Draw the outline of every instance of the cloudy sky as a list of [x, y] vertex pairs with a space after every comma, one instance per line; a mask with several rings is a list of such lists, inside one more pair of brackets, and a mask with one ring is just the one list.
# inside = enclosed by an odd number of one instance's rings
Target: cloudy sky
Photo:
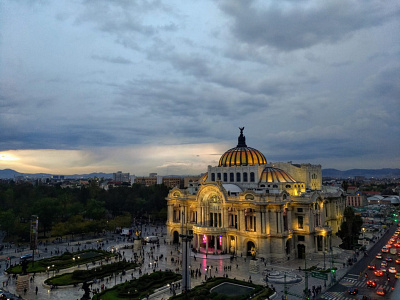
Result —
[[20, 172], [46, 172], [56, 174], [71, 174], [100, 171], [113, 172], [120, 170], [138, 175], [154, 172], [161, 174], [196, 174], [206, 171], [207, 165], [217, 165], [220, 156], [228, 149], [236, 146], [240, 127], [244, 126], [247, 145], [261, 151], [269, 162], [284, 161], [319, 164], [324, 168], [400, 168], [400, 2], [388, 0], [333, 1], [329, 0], [226, 1], [222, 0], [183, 1], [163, 0], [26, 1], [2, 0], [0, 4], [0, 169], [11, 168]]

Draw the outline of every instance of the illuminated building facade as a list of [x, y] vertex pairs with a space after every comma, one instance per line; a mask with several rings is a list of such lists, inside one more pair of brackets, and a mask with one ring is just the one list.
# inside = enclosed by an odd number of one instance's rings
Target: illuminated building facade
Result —
[[245, 137], [241, 128], [237, 146], [227, 151], [221, 156], [218, 166], [208, 166], [207, 172], [198, 182], [198, 186], [191, 186], [186, 189], [173, 188], [166, 199], [168, 207], [167, 232], [169, 240], [178, 243], [180, 234], [193, 234], [192, 247], [195, 251], [205, 253], [230, 253], [238, 255], [251, 255], [252, 250], [259, 257], [274, 261], [305, 257], [306, 253], [329, 251], [331, 244], [330, 236], [336, 233], [340, 226], [345, 205], [345, 197], [341, 192], [329, 193], [322, 191], [322, 174], [320, 165], [283, 163], [268, 163], [264, 155], [259, 151], [246, 145]]

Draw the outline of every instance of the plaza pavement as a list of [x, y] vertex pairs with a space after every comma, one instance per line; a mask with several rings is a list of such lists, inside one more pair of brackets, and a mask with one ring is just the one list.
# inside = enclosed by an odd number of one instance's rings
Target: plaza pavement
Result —
[[[304, 272], [298, 270], [304, 268], [304, 260], [296, 259], [288, 261], [277, 261], [270, 264], [259, 260], [259, 273], [250, 273], [250, 259], [243, 257], [235, 257], [232, 262], [229, 255], [208, 255], [191, 253], [191, 266], [193, 270], [199, 269], [202, 275], [191, 279], [192, 288], [204, 282], [205, 276], [220, 277], [226, 275], [230, 278], [234, 278], [247, 281], [251, 279], [252, 283], [266, 285], [265, 276], [268, 272], [276, 271], [293, 273], [303, 277], [300, 283], [287, 285], [289, 293], [301, 295], [305, 287]], [[144, 245], [144, 262], [141, 269], [143, 273], [151, 273], [154, 269], [159, 270], [169, 269], [174, 271], [179, 269], [181, 274], [181, 256], [179, 246], [163, 243], [166, 235], [166, 227], [147, 227], [143, 231], [143, 236], [152, 235], [160, 235], [160, 247], [150, 244]], [[60, 288], [52, 290], [42, 284], [48, 275], [39, 273], [30, 284], [26, 294], [16, 291], [16, 280], [11, 278], [10, 284], [5, 289], [28, 300], [41, 299], [52, 299], [69, 300], [80, 299], [84, 293], [80, 286], [76, 287]], [[109, 250], [114, 246], [121, 255], [128, 260], [133, 259], [133, 249], [124, 249], [125, 245], [131, 246], [132, 243], [125, 242], [117, 235], [102, 238], [105, 243], [104, 248]], [[343, 267], [343, 263], [354, 255], [354, 251], [346, 251], [334, 246], [333, 253], [335, 265], [338, 269], [336, 273], [338, 279], [344, 276], [349, 267]], [[139, 270], [127, 272], [125, 276], [120, 275], [100, 281], [92, 285], [92, 289], [100, 289], [103, 284], [108, 288], [130, 279], [139, 277]], [[317, 253], [307, 256], [307, 268], [313, 266], [324, 267], [324, 256]], [[173, 294], [168, 287], [150, 295], [149, 299], [167, 299]], [[284, 289], [284, 284], [267, 282], [270, 287], [274, 287], [277, 293], [274, 299], [281, 299]], [[324, 281], [308, 276], [308, 288], [321, 285], [324, 292]], [[61, 253], [67, 249], [71, 250], [72, 246], [77, 250], [76, 241], [69, 244], [65, 243], [56, 245]], [[2, 282], [7, 280], [7, 276], [3, 272], [5, 263], [1, 262], [0, 288]], [[85, 245], [89, 248], [97, 248], [96, 240], [92, 240], [91, 244], [82, 243], [81, 248]], [[326, 255], [325, 264], [328, 269], [331, 265], [330, 255]], [[41, 258], [50, 256], [49, 253], [43, 253], [44, 245], [38, 248], [42, 254]], [[288, 299], [299, 299], [294, 296], [288, 295]], [[163, 254], [162, 258], [155, 263], [155, 259]], [[18, 252], [13, 255], [18, 257], [23, 254]], [[72, 271], [72, 269], [60, 271], [60, 273]], [[39, 289], [37, 296], [35, 292], [36, 285]], [[338, 242], [337, 238], [333, 238], [334, 244]], [[55, 246], [46, 246], [51, 250]], [[176, 289], [176, 293], [180, 293], [181, 289]], [[154, 247], [152, 255], [150, 247]], [[83, 265], [79, 269], [87, 268]], [[329, 279], [327, 286], [331, 283]]]

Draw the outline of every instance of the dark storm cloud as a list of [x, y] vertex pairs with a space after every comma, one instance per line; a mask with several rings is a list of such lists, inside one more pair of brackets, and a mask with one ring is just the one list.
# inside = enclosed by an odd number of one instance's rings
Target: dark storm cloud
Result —
[[115, 56], [115, 57], [103, 55], [92, 55], [91, 58], [97, 60], [103, 61], [111, 63], [120, 64], [132, 64], [132, 61], [128, 59], [124, 58], [120, 56]]
[[286, 51], [307, 48], [320, 43], [335, 43], [350, 36], [355, 32], [359, 30], [383, 24], [398, 15], [399, 9], [398, 5], [384, 6], [382, 1], [373, 0], [365, 1], [304, 1], [300, 2], [274, 1], [264, 7], [257, 5], [255, 1], [227, 1], [218, 2], [222, 10], [233, 19], [231, 29], [234, 36], [243, 42], [260, 46], [268, 46]]
[[371, 91], [375, 97], [379, 97], [379, 99], [386, 100], [390, 103], [395, 105], [393, 107], [400, 111], [400, 65], [393, 65], [395, 66], [390, 66], [384, 69], [374, 76], [367, 81], [368, 85], [371, 89]]

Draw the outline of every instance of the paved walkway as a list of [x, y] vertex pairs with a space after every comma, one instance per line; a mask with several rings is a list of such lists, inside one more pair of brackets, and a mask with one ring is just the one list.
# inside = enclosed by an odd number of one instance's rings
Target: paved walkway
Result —
[[[198, 253], [191, 253], [191, 269], [201, 274], [191, 279], [191, 288], [203, 283], [207, 276], [218, 277], [226, 275], [230, 278], [235, 278], [241, 280], [250, 280], [254, 283], [266, 285], [265, 275], [272, 271], [290, 272], [302, 276], [302, 281], [288, 286], [289, 293], [301, 295], [305, 287], [304, 272], [298, 268], [304, 269], [305, 264], [304, 260], [296, 259], [288, 261], [276, 262], [272, 265], [259, 261], [259, 273], [250, 273], [250, 259], [243, 257], [237, 257], [232, 260], [229, 255], [206, 255]], [[160, 237], [160, 247], [149, 244], [143, 246], [144, 252], [144, 262], [141, 269], [142, 273], [150, 273], [154, 270], [162, 270], [169, 269], [181, 273], [181, 257], [180, 250], [177, 246], [164, 244], [164, 237]], [[84, 292], [80, 286], [50, 290], [42, 284], [48, 274], [38, 274], [30, 285], [26, 295], [16, 291], [15, 280], [11, 279], [10, 284], [5, 289], [15, 294], [19, 294], [24, 299], [30, 300], [37, 299], [80, 299]], [[354, 252], [343, 250], [337, 247], [333, 247], [333, 256], [334, 264], [338, 269], [336, 273], [338, 278], [343, 278], [349, 267], [343, 267], [343, 263], [349, 258], [354, 256]], [[101, 289], [102, 283], [108, 288], [130, 279], [139, 277], [139, 270], [129, 272], [124, 276], [119, 275], [115, 277], [109, 278], [92, 285], [92, 289]], [[121, 255], [128, 260], [133, 258], [133, 249], [124, 249], [124, 245], [132, 245], [132, 243], [124, 243], [118, 236], [113, 237], [104, 247], [110, 249], [113, 245]], [[314, 253], [307, 258], [307, 268], [313, 266], [330, 268], [331, 264], [331, 254], [325, 256], [325, 263], [323, 254]], [[150, 296], [150, 299], [167, 299], [173, 294], [168, 287], [162, 291]], [[148, 227], [142, 235], [160, 235], [165, 236], [165, 227], [157, 229]], [[314, 286], [324, 286], [324, 280], [308, 277], [308, 284], [309, 290]], [[284, 284], [268, 283], [270, 287], [275, 287], [277, 294], [276, 299], [281, 299], [284, 289]], [[71, 246], [64, 244], [58, 246], [61, 251]], [[0, 283], [8, 279], [5, 275], [1, 273]], [[34, 294], [36, 286], [38, 287], [38, 295]], [[288, 299], [297, 299], [296, 297], [288, 295]], [[180, 293], [179, 287], [175, 293]], [[162, 255], [162, 259], [155, 260]], [[329, 286], [330, 280], [325, 283]]]

